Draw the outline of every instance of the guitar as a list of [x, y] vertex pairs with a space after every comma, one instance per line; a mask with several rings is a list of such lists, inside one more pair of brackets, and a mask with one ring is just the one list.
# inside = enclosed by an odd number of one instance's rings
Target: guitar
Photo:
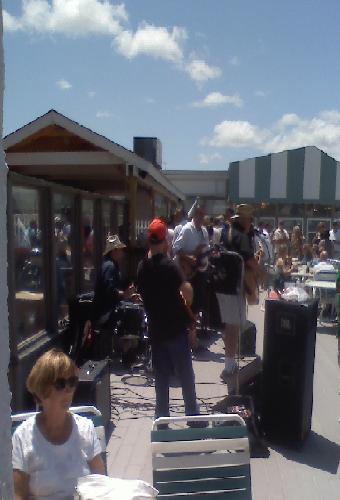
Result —
[[[244, 287], [246, 298], [248, 305], [259, 305], [259, 287], [260, 271], [260, 267], [257, 272], [252, 269], [245, 266], [244, 273]], [[261, 260], [263, 256], [263, 251], [259, 250], [254, 257], [260, 265]]]
[[208, 269], [209, 263], [208, 256], [210, 255], [211, 251], [205, 243], [197, 246], [193, 254], [182, 254], [178, 255], [176, 259], [186, 279], [189, 280], [193, 278], [197, 272], [203, 272]]

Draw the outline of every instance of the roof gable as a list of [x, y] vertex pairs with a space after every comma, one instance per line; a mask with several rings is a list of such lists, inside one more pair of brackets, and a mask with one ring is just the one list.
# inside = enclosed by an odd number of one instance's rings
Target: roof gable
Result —
[[58, 125], [52, 124], [41, 129], [24, 139], [10, 147], [7, 148], [7, 153], [32, 152], [60, 152], [83, 151], [105, 151], [86, 140]]
[[3, 146], [6, 153], [13, 151], [18, 152], [18, 150], [12, 149], [18, 146], [23, 147], [25, 139], [29, 142], [34, 135], [36, 141], [43, 129], [56, 130], [53, 125], [65, 130], [64, 134], [68, 132], [82, 140], [81, 144], [87, 147], [89, 143], [93, 149], [90, 151], [105, 151], [111, 154], [117, 160], [121, 163], [127, 165], [133, 165], [135, 168], [148, 173], [151, 177], [173, 195], [180, 199], [184, 200], [184, 195], [167, 179], [165, 175], [156, 168], [150, 162], [145, 160], [133, 152], [114, 142], [104, 136], [99, 134], [58, 112], [52, 109], [43, 115], [19, 129], [8, 135], [3, 140]]

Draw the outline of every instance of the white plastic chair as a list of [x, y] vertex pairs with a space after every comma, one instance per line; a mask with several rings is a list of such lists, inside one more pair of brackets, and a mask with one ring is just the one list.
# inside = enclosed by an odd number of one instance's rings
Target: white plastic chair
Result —
[[[329, 289], [325, 289], [321, 287], [315, 287], [315, 290], [313, 290], [313, 294], [319, 301], [321, 307], [320, 318], [320, 322], [322, 321], [326, 307], [330, 306], [332, 311], [335, 312], [336, 302], [336, 291]], [[337, 273], [335, 270], [323, 270], [315, 272], [314, 277], [314, 281], [325, 282], [335, 282]]]
[[[105, 430], [104, 426], [101, 412], [97, 408], [93, 406], [76, 406], [70, 408], [70, 412], [89, 418], [93, 422], [96, 433], [101, 445], [102, 453], [102, 457], [106, 466], [106, 443]], [[26, 420], [32, 416], [37, 414], [38, 412], [30, 411], [32, 412], [27, 412], [15, 414], [11, 416], [12, 424], [12, 435], [15, 430], [22, 422]]]

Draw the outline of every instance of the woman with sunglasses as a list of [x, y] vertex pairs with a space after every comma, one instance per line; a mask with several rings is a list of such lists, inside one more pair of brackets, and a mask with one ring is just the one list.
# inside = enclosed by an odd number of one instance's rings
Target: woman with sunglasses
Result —
[[92, 421], [84, 417], [74, 414], [69, 411], [78, 381], [78, 370], [72, 360], [60, 350], [52, 349], [41, 356], [34, 365], [27, 380], [27, 389], [33, 396], [41, 408], [40, 412], [24, 421], [16, 430], [13, 436], [13, 469], [15, 500], [33, 498], [45, 499], [50, 498], [62, 499], [73, 498], [74, 490], [77, 483], [77, 478], [91, 473], [100, 474], [105, 474], [105, 467], [101, 457], [101, 448]]

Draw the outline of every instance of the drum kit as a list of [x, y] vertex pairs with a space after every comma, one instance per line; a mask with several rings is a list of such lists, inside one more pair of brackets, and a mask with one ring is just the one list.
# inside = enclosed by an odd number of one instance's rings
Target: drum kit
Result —
[[148, 334], [147, 319], [143, 305], [140, 303], [122, 301], [116, 309], [115, 314], [115, 322], [113, 332], [113, 350], [120, 354], [123, 364], [128, 365], [134, 365], [140, 362], [144, 365], [149, 365], [151, 361], [150, 348], [148, 338]]

